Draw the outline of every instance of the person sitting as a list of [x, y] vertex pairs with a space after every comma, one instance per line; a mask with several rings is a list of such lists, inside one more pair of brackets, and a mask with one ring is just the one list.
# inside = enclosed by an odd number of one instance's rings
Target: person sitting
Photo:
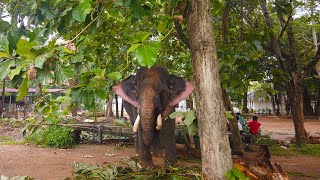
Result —
[[261, 123], [258, 122], [258, 118], [257, 116], [253, 116], [253, 121], [249, 122], [248, 125], [250, 129], [249, 132], [253, 135], [258, 135], [259, 133], [260, 128], [261, 124]]

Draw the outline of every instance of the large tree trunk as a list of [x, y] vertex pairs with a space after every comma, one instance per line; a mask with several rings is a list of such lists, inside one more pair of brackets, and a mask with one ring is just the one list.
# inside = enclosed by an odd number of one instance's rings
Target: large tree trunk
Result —
[[304, 93], [303, 96], [303, 102], [304, 106], [303, 107], [304, 111], [304, 115], [310, 116], [314, 115], [313, 107], [312, 107], [311, 103], [310, 94], [305, 86], [303, 92]]
[[292, 81], [288, 83], [287, 91], [289, 100], [291, 105], [292, 114], [295, 130], [296, 145], [301, 146], [307, 139], [307, 135], [304, 127], [304, 123], [303, 102], [303, 86], [301, 77], [297, 74], [293, 72], [292, 75]]
[[[244, 152], [244, 149], [238, 126], [237, 121], [235, 115], [234, 118], [229, 120], [230, 131], [232, 135], [233, 154], [236, 154], [242, 156]], [[222, 94], [223, 98], [224, 106], [227, 111], [231, 111], [234, 116], [234, 114], [233, 109], [228, 95], [225, 89], [221, 86], [222, 90]]]
[[191, 0], [189, 8], [188, 22], [187, 27], [190, 40], [190, 48], [193, 67], [194, 79], [197, 84], [195, 87], [197, 114], [201, 146], [202, 166], [202, 170], [205, 179], [223, 179], [227, 170], [231, 169], [232, 165], [231, 151], [230, 149], [227, 131], [227, 125], [224, 111], [220, 81], [219, 76], [217, 55], [214, 41], [213, 28], [210, 5], [210, 0]]
[[245, 91], [243, 95], [243, 108], [242, 112], [244, 113], [248, 113], [249, 112], [248, 107], [248, 89], [246, 86]]
[[280, 118], [285, 117], [287, 113], [286, 112], [286, 106], [285, 97], [285, 93], [281, 92], [280, 97]]

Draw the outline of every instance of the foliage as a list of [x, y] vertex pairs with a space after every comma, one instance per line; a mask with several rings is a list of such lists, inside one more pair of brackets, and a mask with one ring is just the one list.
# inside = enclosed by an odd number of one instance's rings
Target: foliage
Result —
[[51, 147], [60, 148], [70, 148], [74, 146], [75, 144], [72, 133], [73, 132], [71, 128], [69, 127], [59, 126], [55, 125], [51, 125], [46, 127], [42, 130], [36, 133], [31, 134], [26, 137], [26, 141], [28, 142], [32, 142], [38, 145], [42, 145]]
[[246, 177], [246, 175], [234, 166], [233, 165], [232, 169], [227, 171], [225, 175], [225, 177], [229, 180], [249, 180], [249, 177]]
[[158, 168], [149, 168], [145, 169], [140, 166], [132, 165], [131, 163], [138, 164], [134, 162], [136, 161], [131, 160], [127, 162], [123, 162], [128, 163], [129, 167], [125, 168], [120, 166], [113, 165], [103, 166], [85, 165], [80, 163], [74, 163], [74, 174], [73, 178], [77, 180], [88, 179], [146, 179], [202, 179], [201, 170], [199, 167], [170, 167], [166, 169], [162, 170]]
[[25, 126], [26, 124], [26, 120], [22, 119], [8, 118], [2, 118], [4, 119], [0, 119], [0, 127], [6, 127], [17, 128], [21, 128]]
[[296, 147], [295, 145], [291, 145], [287, 147], [282, 146], [278, 145], [279, 146], [274, 146], [270, 147], [270, 152], [272, 155], [285, 156], [294, 156], [303, 155], [320, 157], [320, 144], [303, 144], [301, 148]]
[[186, 112], [174, 112], [168, 116], [172, 119], [179, 117], [182, 117], [184, 119], [183, 122], [187, 127], [189, 135], [193, 136], [196, 135], [197, 131], [197, 128], [196, 113], [194, 109]]
[[276, 141], [271, 139], [270, 137], [266, 135], [267, 136], [258, 136], [253, 139], [253, 143], [254, 142], [258, 145], [269, 145], [267, 146], [271, 147], [277, 144], [277, 143]]

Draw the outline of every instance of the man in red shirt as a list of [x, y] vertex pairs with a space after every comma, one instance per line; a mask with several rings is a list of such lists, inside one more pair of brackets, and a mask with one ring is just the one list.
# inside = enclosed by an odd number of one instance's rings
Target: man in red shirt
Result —
[[257, 135], [259, 132], [259, 128], [260, 130], [261, 123], [258, 122], [258, 118], [257, 116], [253, 116], [253, 121], [249, 122], [248, 125], [250, 128], [250, 133], [254, 135]]

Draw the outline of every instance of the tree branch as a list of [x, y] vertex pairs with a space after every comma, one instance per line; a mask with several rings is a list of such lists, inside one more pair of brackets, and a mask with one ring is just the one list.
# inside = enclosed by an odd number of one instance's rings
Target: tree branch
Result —
[[175, 28], [178, 34], [178, 36], [185, 44], [189, 49], [190, 47], [190, 45], [188, 37], [187, 38], [183, 31], [181, 25], [177, 19], [174, 19], [174, 22]]
[[277, 41], [279, 42], [281, 37], [282, 37], [283, 34], [287, 27], [289, 22], [292, 18], [291, 14], [286, 22], [285, 20], [285, 24], [282, 29], [279, 36], [278, 35]]
[[312, 71], [315, 67], [316, 65], [320, 60], [320, 49], [319, 47], [315, 56], [314, 56], [312, 61], [304, 68], [305, 75], [310, 75]]

